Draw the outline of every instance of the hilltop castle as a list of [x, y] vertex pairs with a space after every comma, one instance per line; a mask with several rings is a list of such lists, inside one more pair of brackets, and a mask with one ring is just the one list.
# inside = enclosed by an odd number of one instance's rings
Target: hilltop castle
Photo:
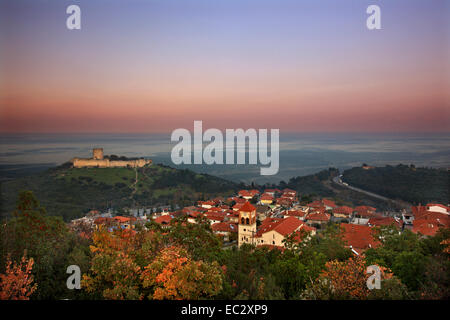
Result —
[[88, 159], [84, 158], [72, 158], [73, 167], [77, 168], [88, 167], [110, 168], [115, 167], [134, 167], [132, 168], [141, 167], [151, 164], [152, 160], [139, 159], [135, 160], [112, 160], [108, 158], [105, 159], [103, 153], [103, 148], [93, 148], [93, 157]]

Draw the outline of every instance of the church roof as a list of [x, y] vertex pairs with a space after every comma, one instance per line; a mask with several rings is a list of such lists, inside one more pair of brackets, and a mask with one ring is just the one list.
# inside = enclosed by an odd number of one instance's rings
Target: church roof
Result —
[[242, 211], [247, 212], [251, 212], [256, 211], [256, 208], [247, 201], [239, 210]]

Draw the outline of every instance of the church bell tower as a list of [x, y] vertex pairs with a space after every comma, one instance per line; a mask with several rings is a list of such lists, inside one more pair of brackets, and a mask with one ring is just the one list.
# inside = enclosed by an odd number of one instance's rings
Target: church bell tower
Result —
[[245, 243], [251, 244], [255, 244], [254, 239], [256, 232], [256, 208], [247, 201], [240, 209], [239, 212], [238, 235], [238, 247]]

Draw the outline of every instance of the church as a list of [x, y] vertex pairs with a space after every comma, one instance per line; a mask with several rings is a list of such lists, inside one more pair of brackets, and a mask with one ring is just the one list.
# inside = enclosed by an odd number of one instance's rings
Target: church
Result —
[[293, 216], [285, 218], [266, 218], [257, 229], [256, 216], [256, 208], [247, 201], [239, 210], [238, 239], [238, 244], [239, 248], [243, 244], [249, 244], [259, 246], [284, 247], [284, 240], [290, 235], [294, 233], [296, 241], [301, 241], [302, 237], [301, 233], [304, 232], [312, 236], [316, 233], [316, 229], [307, 225], [306, 223], [296, 217]]

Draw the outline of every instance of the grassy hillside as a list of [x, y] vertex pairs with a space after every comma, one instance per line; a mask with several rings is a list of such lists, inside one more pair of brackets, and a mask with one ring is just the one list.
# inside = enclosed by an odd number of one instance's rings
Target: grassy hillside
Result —
[[108, 207], [135, 207], [166, 205], [175, 204], [188, 205], [200, 199], [230, 194], [238, 189], [238, 184], [219, 178], [186, 170], [179, 170], [161, 165], [154, 165], [139, 169], [127, 168], [71, 168], [67, 165], [46, 170], [46, 171], [1, 183], [1, 215], [5, 216], [13, 211], [19, 190], [32, 190], [50, 215], [60, 215], [67, 220], [80, 216], [91, 209], [102, 209]]
[[449, 172], [444, 169], [420, 168], [400, 164], [396, 166], [377, 167], [367, 170], [360, 167], [347, 170], [343, 172], [343, 180], [351, 185], [358, 187], [365, 190], [374, 192], [392, 199], [400, 199], [414, 204], [421, 203], [437, 202], [445, 204], [449, 203], [449, 185], [450, 179]]
[[291, 189], [295, 190], [300, 194], [312, 194], [317, 195], [323, 197], [331, 197], [336, 195], [334, 191], [330, 188], [327, 185], [333, 177], [339, 174], [339, 170], [332, 168], [327, 169], [329, 170], [323, 170], [315, 174], [304, 176], [295, 177], [290, 179], [286, 185], [280, 185], [281, 188], [287, 187]]

